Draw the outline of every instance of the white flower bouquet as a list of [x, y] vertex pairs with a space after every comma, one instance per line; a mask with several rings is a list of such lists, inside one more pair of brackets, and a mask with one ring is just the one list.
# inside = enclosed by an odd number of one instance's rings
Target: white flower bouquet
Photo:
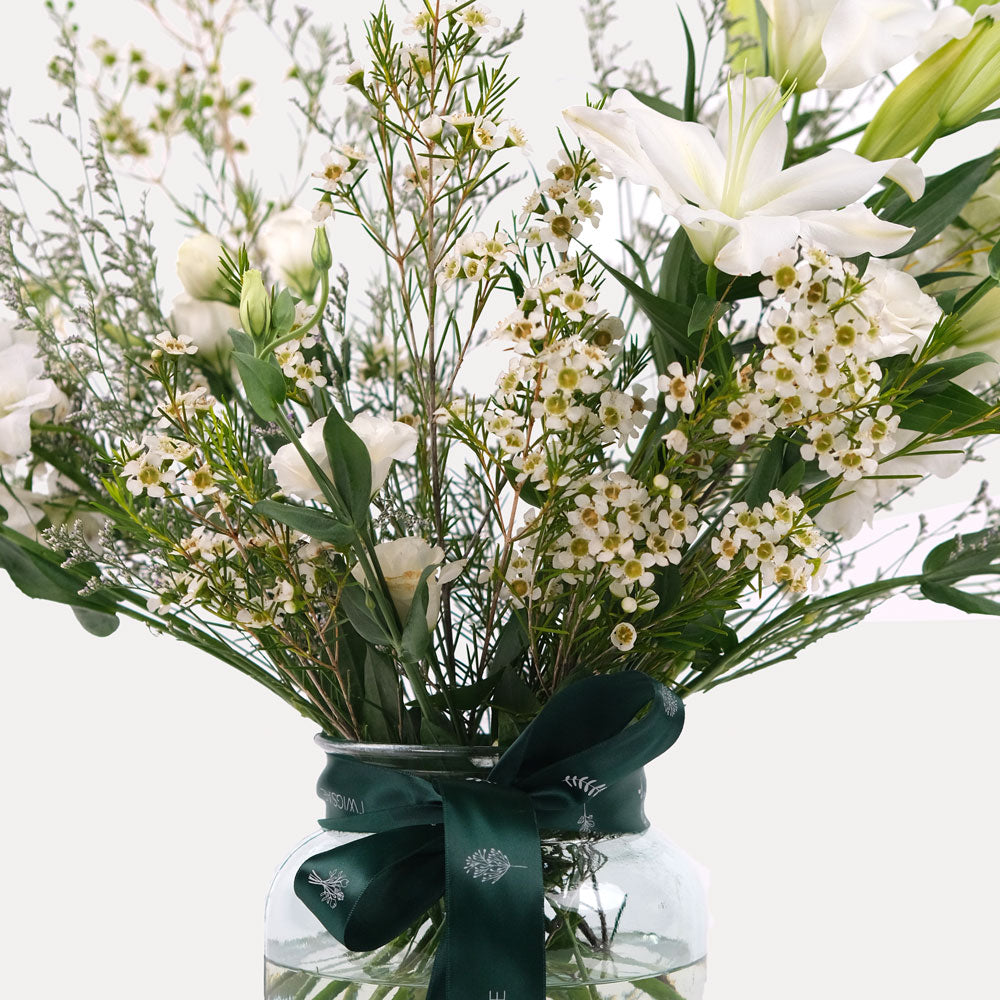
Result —
[[[689, 66], [675, 104], [646, 68], [623, 69], [600, 46], [609, 4], [589, 0], [597, 87], [533, 142], [553, 150], [536, 168], [523, 130], [506, 115], [507, 55], [521, 35], [478, 3], [424, 0], [396, 18], [383, 8], [370, 17], [362, 62], [336, 33], [275, 2], [142, 1], [186, 47], [180, 68], [154, 67], [140, 51], [81, 50], [68, 13], [58, 18], [61, 48], [50, 70], [66, 91], [65, 108], [36, 127], [61, 134], [80, 171], [76, 191], [51, 185], [3, 95], [0, 107], [0, 279], [9, 315], [0, 328], [0, 565], [24, 594], [68, 605], [88, 631], [109, 636], [124, 615], [230, 663], [341, 741], [444, 746], [510, 746], [552, 698], [585, 677], [639, 671], [683, 698], [759, 671], [862, 619], [880, 602], [900, 592], [976, 614], [999, 614], [997, 513], [985, 489], [958, 519], [934, 532], [921, 523], [908, 548], [858, 579], [852, 538], [877, 539], [881, 515], [930, 476], [950, 476], [1000, 427], [1000, 187], [996, 149], [930, 177], [919, 164], [935, 141], [1000, 115], [1000, 5], [765, 1], [701, 4], [704, 38], [724, 40], [722, 58], [699, 57], [688, 32]], [[240, 122], [252, 116], [253, 81], [224, 77], [221, 55], [235, 17], [257, 17], [287, 50], [301, 131], [296, 191], [278, 198], [248, 175]], [[137, 170], [190, 230], [179, 248], [160, 243], [143, 203], [129, 200]], [[164, 166], [174, 146], [192, 150], [203, 176], [199, 194], [174, 187]], [[164, 302], [157, 260], [174, 256], [182, 294]], [[610, 211], [616, 189], [643, 198], [638, 208]], [[376, 268], [364, 267], [362, 240], [372, 245]], [[603, 235], [615, 216], [620, 246]]]

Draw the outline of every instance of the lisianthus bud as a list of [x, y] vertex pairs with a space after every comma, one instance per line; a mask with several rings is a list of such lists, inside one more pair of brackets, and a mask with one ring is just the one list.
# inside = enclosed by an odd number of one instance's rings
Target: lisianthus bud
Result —
[[221, 256], [223, 249], [222, 244], [214, 237], [208, 234], [199, 234], [184, 241], [178, 249], [176, 268], [179, 277], [187, 293], [195, 299], [229, 301], [229, 293], [222, 281], [219, 269]]
[[872, 160], [903, 156], [920, 146], [938, 132], [961, 127], [1000, 98], [1000, 22], [987, 15], [977, 22], [965, 37], [952, 39], [925, 60], [896, 87], [879, 109], [866, 129], [857, 150], [858, 154]]
[[320, 272], [327, 272], [332, 265], [332, 253], [325, 226], [321, 225], [316, 228], [313, 240], [311, 257], [314, 268]]
[[264, 285], [261, 273], [258, 269], [250, 269], [243, 274], [240, 310], [240, 319], [244, 331], [255, 339], [262, 339], [269, 332], [271, 313], [270, 297]]

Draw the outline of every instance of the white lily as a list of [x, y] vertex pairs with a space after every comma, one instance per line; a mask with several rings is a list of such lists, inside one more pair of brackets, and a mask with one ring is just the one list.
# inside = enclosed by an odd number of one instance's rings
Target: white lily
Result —
[[701, 123], [677, 121], [642, 104], [629, 91], [616, 91], [605, 110], [574, 106], [563, 112], [568, 124], [594, 155], [618, 176], [653, 188], [660, 196], [665, 211], [680, 221], [701, 259], [732, 275], [757, 273], [764, 261], [802, 237], [836, 254], [847, 258], [867, 252], [878, 257], [903, 247], [914, 230], [881, 220], [859, 202], [883, 176], [896, 181], [912, 199], [923, 194], [924, 180], [922, 170], [906, 157], [872, 162], [839, 148], [783, 170], [788, 134], [780, 112], [787, 97], [773, 79], [738, 76], [730, 82], [728, 106], [723, 109], [714, 135]]
[[795, 82], [795, 89], [801, 93], [817, 88], [841, 90], [859, 86], [914, 54], [944, 27], [926, 0], [760, 0], [769, 18], [768, 39], [772, 73], [777, 78]]

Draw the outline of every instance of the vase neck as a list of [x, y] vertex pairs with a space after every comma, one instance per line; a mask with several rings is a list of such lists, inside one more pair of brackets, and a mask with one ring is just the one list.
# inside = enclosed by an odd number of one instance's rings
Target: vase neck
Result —
[[347, 758], [361, 762], [407, 772], [426, 779], [448, 778], [485, 777], [499, 760], [500, 752], [496, 747], [423, 746], [416, 745], [368, 743], [338, 741], [321, 734], [316, 737], [316, 742], [330, 759]]

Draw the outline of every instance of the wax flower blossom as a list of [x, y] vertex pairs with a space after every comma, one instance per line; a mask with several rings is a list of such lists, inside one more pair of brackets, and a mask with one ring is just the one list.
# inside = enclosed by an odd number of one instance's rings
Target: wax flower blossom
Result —
[[790, 167], [783, 169], [789, 136], [781, 111], [787, 95], [772, 79], [741, 76], [731, 79], [715, 135], [700, 123], [678, 121], [645, 105], [626, 90], [615, 91], [605, 111], [583, 106], [566, 109], [563, 117], [589, 150], [617, 176], [655, 189], [666, 212], [680, 221], [701, 259], [732, 275], [758, 272], [763, 260], [802, 237], [840, 256], [883, 255], [901, 248], [913, 234], [913, 229], [881, 220], [860, 201], [883, 176], [895, 181], [913, 198], [921, 196], [925, 184], [920, 168], [905, 158], [872, 162], [837, 148]]

